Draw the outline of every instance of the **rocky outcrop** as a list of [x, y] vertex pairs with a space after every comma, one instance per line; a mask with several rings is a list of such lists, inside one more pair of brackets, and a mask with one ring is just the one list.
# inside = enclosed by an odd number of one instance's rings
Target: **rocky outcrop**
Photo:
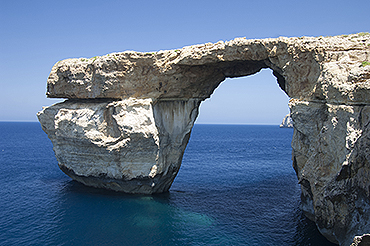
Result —
[[290, 114], [287, 114], [283, 119], [281, 125], [280, 123], [280, 128], [293, 128], [293, 122], [290, 116]]
[[352, 244], [350, 245], [353, 246], [370, 246], [370, 234], [365, 234], [361, 236], [356, 236], [354, 239]]
[[87, 185], [132, 193], [153, 193], [167, 191], [180, 168], [181, 162], [201, 101], [209, 97], [217, 86], [227, 77], [247, 76], [266, 68], [272, 69], [280, 87], [291, 99], [289, 104], [294, 125], [293, 148], [293, 164], [302, 192], [302, 208], [306, 215], [316, 223], [321, 233], [331, 241], [343, 245], [349, 245], [355, 236], [370, 232], [370, 199], [370, 127], [370, 34], [362, 33], [345, 36], [315, 38], [311, 37], [250, 40], [239, 38], [231, 41], [196, 45], [180, 49], [150, 53], [129, 52], [115, 53], [99, 57], [70, 59], [55, 64], [48, 79], [47, 96], [53, 98], [68, 98], [64, 102], [43, 109], [38, 115], [42, 127], [52, 141], [60, 168], [70, 177]]
[[45, 108], [38, 116], [43, 128], [53, 143], [55, 153], [60, 169], [75, 180], [90, 186], [99, 187], [130, 193], [157, 193], [167, 191], [170, 187], [180, 167], [183, 153], [190, 135], [191, 130], [198, 113], [199, 100], [193, 99], [181, 101], [161, 101], [153, 103], [152, 99], [137, 99], [131, 98], [117, 101], [109, 100], [80, 101], [71, 100]]

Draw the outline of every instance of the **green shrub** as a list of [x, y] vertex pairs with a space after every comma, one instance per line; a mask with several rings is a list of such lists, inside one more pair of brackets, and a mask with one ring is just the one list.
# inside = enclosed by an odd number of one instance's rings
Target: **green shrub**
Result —
[[366, 32], [362, 32], [357, 34], [359, 37], [369, 35], [370, 33]]
[[366, 61], [363, 61], [361, 65], [363, 67], [370, 65], [370, 62]]

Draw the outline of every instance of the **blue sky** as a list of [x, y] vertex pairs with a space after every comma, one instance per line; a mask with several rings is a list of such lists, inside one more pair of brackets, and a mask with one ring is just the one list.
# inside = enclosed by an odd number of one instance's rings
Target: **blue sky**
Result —
[[[295, 1], [291, 0], [239, 1], [234, 0], [220, 1], [189, 0], [185, 1], [145, 1], [141, 0], [119, 1], [108, 0], [102, 1], [36, 1], [0, 0], [0, 121], [37, 121], [35, 114], [43, 107], [58, 102], [45, 96], [47, 78], [51, 68], [58, 60], [75, 57], [89, 57], [127, 50], [144, 51], [154, 51], [180, 48], [187, 45], [224, 40], [230, 40], [236, 37], [259, 38], [286, 36], [327, 36], [370, 31], [369, 16], [370, 0], [348, 1]], [[277, 85], [270, 71], [266, 70], [256, 75], [237, 79], [229, 79], [222, 83], [210, 99], [202, 104], [198, 123], [279, 124], [284, 115], [288, 113], [287, 98]]]

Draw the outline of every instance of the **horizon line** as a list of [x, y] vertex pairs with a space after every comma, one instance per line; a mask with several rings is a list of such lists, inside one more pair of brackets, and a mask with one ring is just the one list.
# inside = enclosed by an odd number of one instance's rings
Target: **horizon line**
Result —
[[[210, 122], [212, 123], [206, 122], [208, 123], [194, 123], [194, 125], [265, 125], [278, 126], [281, 124], [271, 123], [226, 123]], [[15, 123], [39, 123], [39, 121], [31, 120], [0, 120], [0, 122]]]

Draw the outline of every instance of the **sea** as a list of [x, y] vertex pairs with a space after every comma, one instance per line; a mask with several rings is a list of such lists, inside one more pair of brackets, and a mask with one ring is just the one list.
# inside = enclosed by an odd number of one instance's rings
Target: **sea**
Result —
[[170, 245], [317, 245], [321, 246], [332, 245], [318, 231], [314, 223], [306, 218], [300, 209], [300, 190], [291, 160], [291, 142], [293, 130], [269, 125], [195, 125], [178, 175], [168, 193], [153, 195], [132, 195], [88, 187], [72, 180], [59, 169], [50, 141], [37, 122], [0, 122], [0, 245]]

